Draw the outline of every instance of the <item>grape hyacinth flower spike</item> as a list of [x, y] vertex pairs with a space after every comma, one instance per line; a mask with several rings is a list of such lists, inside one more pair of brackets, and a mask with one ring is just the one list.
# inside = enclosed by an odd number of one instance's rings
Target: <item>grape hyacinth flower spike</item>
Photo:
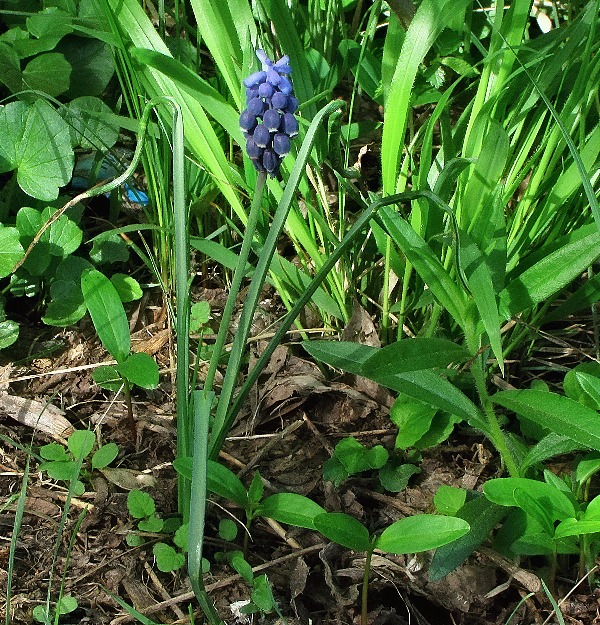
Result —
[[268, 58], [264, 51], [259, 49], [255, 52], [262, 64], [262, 69], [250, 75], [243, 83], [246, 88], [246, 107], [241, 114], [239, 123], [246, 139], [246, 152], [259, 172], [266, 172], [272, 177], [277, 177], [283, 158], [290, 152], [290, 140], [298, 134], [298, 122], [294, 114], [298, 108], [298, 100], [294, 97], [292, 84], [289, 77], [291, 73], [288, 55], [275, 62]]

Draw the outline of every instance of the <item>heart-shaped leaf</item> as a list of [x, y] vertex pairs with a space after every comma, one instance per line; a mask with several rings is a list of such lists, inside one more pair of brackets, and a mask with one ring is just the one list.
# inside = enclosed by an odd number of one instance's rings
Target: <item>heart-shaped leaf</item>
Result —
[[49, 104], [39, 98], [31, 105], [21, 101], [12, 102], [0, 108], [0, 126], [3, 130], [0, 134], [0, 171], [10, 171], [16, 168], [18, 183], [25, 193], [40, 200], [51, 201], [57, 199], [59, 188], [67, 184], [73, 173], [74, 155], [71, 145], [68, 125]]

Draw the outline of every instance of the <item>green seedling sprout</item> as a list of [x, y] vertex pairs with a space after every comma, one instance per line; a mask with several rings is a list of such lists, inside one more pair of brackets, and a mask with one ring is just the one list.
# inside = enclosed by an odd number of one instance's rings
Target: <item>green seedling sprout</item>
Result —
[[117, 290], [111, 281], [98, 270], [90, 268], [84, 271], [81, 277], [81, 286], [83, 297], [97, 333], [104, 347], [116, 361], [116, 365], [105, 365], [95, 370], [93, 376], [95, 381], [103, 387], [113, 391], [123, 388], [127, 410], [127, 417], [134, 444], [137, 439], [137, 430], [134, 417], [131, 396], [132, 385], [136, 385], [146, 389], [152, 389], [157, 387], [159, 379], [158, 367], [153, 358], [143, 352], [131, 353], [131, 343], [129, 326], [122, 301]]
[[363, 575], [361, 613], [361, 625], [367, 625], [368, 601], [368, 584], [371, 566], [371, 558], [375, 550], [389, 553], [400, 554], [416, 553], [431, 550], [454, 541], [467, 533], [470, 528], [467, 522], [460, 518], [424, 514], [400, 519], [386, 528], [379, 534], [371, 534], [367, 528], [355, 518], [343, 513], [332, 512], [319, 515], [314, 518], [314, 525], [317, 530], [334, 542], [354, 551], [366, 552], [366, 560]]

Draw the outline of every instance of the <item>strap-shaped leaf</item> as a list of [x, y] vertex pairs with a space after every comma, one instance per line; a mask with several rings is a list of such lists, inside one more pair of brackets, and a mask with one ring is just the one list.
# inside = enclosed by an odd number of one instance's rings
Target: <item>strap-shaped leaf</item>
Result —
[[379, 214], [381, 221], [396, 244], [422, 278], [438, 301], [450, 314], [460, 326], [464, 327], [465, 310], [466, 302], [465, 294], [451, 277], [429, 246], [399, 214], [391, 207], [385, 207], [380, 210]]
[[500, 309], [504, 317], [508, 318], [545, 300], [556, 293], [575, 279], [600, 256], [600, 232], [595, 232], [589, 235], [569, 243], [547, 255], [512, 281], [500, 294]]
[[502, 391], [497, 393], [491, 397], [493, 402], [513, 411], [558, 434], [569, 438], [585, 447], [600, 451], [600, 431], [598, 426], [599, 420], [598, 412], [579, 403], [567, 397], [550, 392], [526, 389]]

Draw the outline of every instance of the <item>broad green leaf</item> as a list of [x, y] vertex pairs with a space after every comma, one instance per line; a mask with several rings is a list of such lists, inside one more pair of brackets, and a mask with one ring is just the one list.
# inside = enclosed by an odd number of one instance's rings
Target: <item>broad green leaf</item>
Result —
[[51, 461], [57, 461], [61, 462], [68, 461], [70, 458], [66, 452], [64, 447], [57, 443], [51, 443], [46, 445], [45, 445], [40, 448], [40, 455], [43, 459]]
[[[20, 242], [19, 231], [13, 227], [6, 227], [0, 224], [0, 279], [10, 275], [14, 266], [24, 255], [24, 250]], [[0, 137], [0, 142], [2, 141]]]
[[[114, 73], [114, 59], [111, 46], [96, 37], [67, 37], [59, 42], [56, 51], [62, 53], [71, 66], [71, 80], [69, 88], [63, 96], [71, 100], [81, 96], [97, 96], [101, 97]], [[104, 29], [105, 23], [98, 23], [96, 33]]]
[[353, 342], [318, 340], [302, 341], [302, 347], [314, 358], [331, 366], [347, 372], [362, 375], [362, 369], [363, 365], [370, 357], [376, 353], [377, 348], [359, 344]]
[[236, 523], [231, 519], [227, 518], [228, 519], [220, 519], [219, 524], [218, 533], [220, 538], [226, 541], [230, 542], [234, 541], [237, 536], [238, 532], [238, 527]]
[[0, 350], [10, 346], [15, 343], [18, 338], [19, 334], [19, 327], [18, 323], [12, 320], [5, 320], [0, 322]]
[[111, 276], [110, 280], [117, 292], [122, 302], [127, 303], [141, 299], [143, 293], [140, 285], [136, 279], [125, 274], [117, 273]]
[[578, 520], [574, 518], [568, 518], [557, 525], [555, 532], [555, 539], [565, 538], [571, 536], [576, 536], [589, 534], [600, 533], [600, 520], [588, 520], [586, 519]]
[[185, 457], [179, 456], [172, 461], [173, 467], [179, 476], [191, 481], [192, 477], [193, 467], [193, 458], [189, 457]]
[[17, 170], [17, 182], [26, 194], [41, 200], [52, 201], [58, 197], [58, 189], [69, 182], [73, 170], [74, 156], [70, 141], [68, 125], [52, 107], [39, 98], [31, 106], [24, 102], [12, 102], [0, 108], [0, 127], [4, 129], [0, 136], [0, 171]]
[[598, 428], [598, 412], [587, 407], [569, 398], [550, 392], [523, 389], [498, 392], [492, 396], [492, 401], [529, 419], [557, 434], [568, 437], [586, 448], [590, 448], [600, 451], [600, 432]]
[[21, 90], [22, 80], [21, 74], [20, 59], [14, 48], [0, 41], [0, 82], [4, 84], [8, 89], [13, 94]]
[[575, 472], [575, 478], [578, 484], [582, 484], [589, 479], [595, 474], [600, 471], [600, 453], [596, 452], [591, 452], [583, 457], [577, 464]]
[[227, 557], [231, 565], [237, 573], [239, 573], [246, 582], [250, 584], [252, 583], [254, 576], [251, 565], [246, 561], [241, 551], [234, 551], [227, 554]]
[[278, 493], [268, 497], [261, 503], [256, 512], [256, 516], [268, 517], [280, 522], [299, 527], [310, 529], [315, 529], [314, 520], [316, 516], [325, 513], [324, 509], [312, 500], [304, 496], [293, 493]]
[[117, 456], [119, 451], [118, 446], [114, 442], [110, 442], [100, 447], [93, 455], [91, 463], [93, 469], [99, 469], [104, 468], [110, 464]]
[[544, 301], [570, 283], [576, 278], [600, 256], [600, 232], [595, 232], [589, 235], [571, 242], [541, 258], [537, 263], [512, 280], [500, 294], [500, 309], [504, 317], [508, 318], [537, 304]]
[[20, 234], [20, 241], [24, 247], [28, 247], [43, 226], [49, 222], [50, 226], [45, 229], [36, 245], [31, 251], [25, 263], [25, 267], [34, 275], [42, 275], [48, 266], [51, 256], [65, 258], [77, 250], [82, 243], [83, 233], [79, 227], [68, 214], [63, 214], [55, 220], [51, 221], [57, 209], [53, 207], [47, 207], [42, 211], [26, 206], [19, 209], [16, 218], [16, 226]]
[[251, 601], [260, 611], [267, 613], [272, 611], [277, 608], [277, 604], [273, 595], [273, 593], [266, 574], [255, 577], [252, 584]]
[[119, 136], [119, 127], [111, 110], [101, 99], [91, 96], [84, 96], [71, 100], [64, 115], [70, 124], [71, 141], [74, 146], [96, 150], [107, 150], [115, 145]]
[[375, 381], [386, 387], [413, 397], [470, 422], [474, 426], [486, 433], [487, 427], [477, 408], [467, 396], [450, 382], [433, 371], [424, 370], [415, 372], [409, 372], [391, 376], [379, 377]]
[[378, 476], [380, 483], [385, 490], [391, 492], [400, 492], [406, 488], [412, 476], [421, 472], [420, 468], [412, 464], [404, 464], [396, 465], [388, 461], [379, 471]]
[[368, 530], [364, 525], [354, 518], [344, 513], [331, 512], [318, 515], [314, 518], [314, 523], [316, 530], [332, 541], [342, 546], [355, 551], [368, 551], [371, 547], [371, 542]]
[[336, 456], [332, 456], [324, 462], [322, 466], [323, 480], [332, 482], [337, 489], [350, 475], [341, 462]]
[[[185, 523], [180, 525], [175, 532], [173, 537], [173, 541], [182, 551], [187, 552], [189, 545], [189, 523]], [[167, 530], [167, 523], [169, 519], [166, 519], [164, 529]]]
[[156, 506], [153, 498], [146, 492], [134, 489], [128, 493], [127, 500], [127, 504], [128, 510], [132, 517], [138, 519], [142, 519], [150, 516], [155, 513]]
[[78, 605], [77, 599], [70, 595], [62, 595], [57, 604], [58, 611], [61, 615], [70, 613], [77, 609]]
[[264, 493], [264, 487], [262, 479], [258, 470], [256, 470], [253, 476], [252, 482], [250, 484], [247, 495], [249, 504], [253, 508], [258, 505], [262, 498]]
[[107, 277], [96, 269], [89, 269], [84, 271], [81, 278], [81, 285], [84, 299], [98, 335], [106, 350], [121, 364], [130, 352], [130, 337], [128, 321], [120, 298], [115, 288]]
[[32, 14], [27, 17], [26, 24], [28, 32], [36, 38], [40, 39], [50, 35], [59, 39], [73, 31], [73, 14], [56, 6], [48, 6], [40, 11]]
[[145, 389], [153, 389], [158, 386], [159, 378], [159, 373], [158, 366], [153, 358], [144, 352], [129, 354], [117, 367], [118, 372], [131, 383]]
[[91, 452], [95, 443], [95, 436], [93, 432], [89, 430], [76, 430], [68, 437], [68, 448], [76, 460], [86, 458]]
[[552, 485], [536, 480], [525, 478], [498, 478], [489, 480], [484, 484], [483, 489], [485, 496], [491, 501], [502, 506], [518, 506], [514, 493], [517, 488], [526, 493], [531, 499], [535, 499], [548, 513], [555, 521], [576, 516], [576, 512], [572, 502], [564, 493]]
[[[94, 237], [90, 257], [94, 263], [99, 264], [124, 262], [128, 260], [129, 256], [129, 249], [126, 243], [118, 233], [111, 230]], [[98, 175], [101, 179], [105, 178], [101, 170]], [[78, 159], [77, 169], [80, 163]], [[86, 171], [86, 181], [88, 173]]]
[[434, 549], [458, 539], [469, 531], [469, 525], [465, 520], [454, 517], [448, 517], [435, 515], [423, 514], [404, 518], [387, 527], [375, 541], [375, 548], [389, 553], [402, 554], [415, 553]]
[[436, 368], [444, 368], [450, 364], [463, 362], [469, 358], [470, 354], [465, 348], [454, 342], [443, 339], [433, 338], [416, 338], [397, 341], [377, 350], [374, 354], [365, 361], [362, 367], [362, 375], [375, 380], [383, 376], [387, 376], [405, 372]]
[[390, 417], [395, 426], [398, 428], [395, 444], [395, 449], [406, 449], [415, 445], [420, 438], [427, 432], [438, 409], [438, 408], [428, 403], [407, 395], [401, 394], [394, 402], [390, 411]]
[[46, 471], [51, 478], [58, 480], [70, 481], [76, 479], [79, 474], [79, 469], [78, 462], [71, 460], [67, 461], [51, 461], [39, 464], [39, 471]]
[[600, 520], [600, 495], [597, 496], [589, 502], [585, 511], [584, 518], [588, 520]]
[[440, 580], [461, 565], [482, 542], [487, 539], [491, 532], [507, 514], [508, 510], [489, 501], [485, 497], [479, 496], [464, 504], [456, 514], [459, 518], [463, 519], [470, 525], [470, 531], [449, 545], [440, 547], [435, 553], [429, 569], [429, 579], [433, 581]]
[[387, 462], [389, 455], [387, 451], [381, 445], [377, 445], [369, 449], [364, 446], [354, 437], [348, 437], [341, 440], [336, 446], [334, 451], [334, 455], [344, 467], [348, 474], [350, 475], [371, 469], [380, 469]]
[[426, 449], [434, 447], [447, 440], [454, 430], [454, 426], [463, 419], [459, 416], [443, 411], [438, 411], [434, 416], [427, 431], [423, 435], [413, 446], [417, 449]]
[[549, 536], [554, 536], [554, 524], [555, 518], [552, 510], [547, 504], [545, 499], [543, 503], [536, 497], [531, 497], [529, 493], [522, 488], [516, 487], [513, 491], [513, 497], [516, 505], [523, 510], [529, 516], [534, 518], [537, 522]]
[[565, 300], [560, 303], [557, 307], [552, 309], [551, 311], [545, 318], [546, 322], [561, 320], [565, 319], [571, 315], [582, 310], [592, 308], [590, 307], [600, 300], [600, 274], [596, 274], [588, 280], [573, 293], [571, 295], [567, 295]]
[[163, 520], [157, 517], [155, 513], [154, 513], [143, 519], [138, 523], [138, 527], [141, 531], [157, 533], [162, 531], [164, 526]]
[[248, 505], [248, 497], [247, 492], [239, 478], [233, 472], [217, 462], [208, 459], [207, 472], [207, 489], [212, 492], [238, 504], [242, 509], [246, 509]]
[[581, 363], [566, 373], [563, 383], [563, 389], [566, 395], [572, 399], [581, 403], [595, 410], [600, 410], [600, 363], [594, 361]]
[[75, 324], [78, 321], [85, 315], [87, 308], [84, 301], [80, 283], [69, 280], [57, 280], [51, 284], [50, 291], [50, 300], [45, 314], [42, 318], [43, 322], [51, 326], [64, 327]]
[[95, 383], [104, 388], [113, 392], [119, 392], [123, 387], [124, 383], [116, 368], [110, 364], [106, 366], [101, 366], [94, 370], [92, 376]]
[[441, 514], [449, 516], [456, 516], [459, 510], [463, 507], [466, 502], [467, 495], [467, 491], [458, 487], [454, 487], [442, 484], [437, 490], [434, 496], [434, 504], [437, 511]]
[[25, 67], [22, 74], [23, 84], [24, 88], [40, 91], [46, 93], [51, 96], [57, 96], [67, 91], [70, 85], [72, 67], [62, 54], [55, 52], [49, 52], [37, 56], [30, 61]]
[[180, 569], [185, 563], [185, 557], [183, 553], [178, 552], [171, 546], [161, 542], [154, 545], [153, 551], [156, 561], [156, 565], [159, 570], [163, 572], [170, 572]]
[[[83, 237], [83, 233], [77, 224], [67, 215], [63, 214], [51, 224], [49, 228], [44, 232], [41, 239], [48, 242], [48, 250], [51, 255], [64, 258], [77, 250], [81, 244]], [[42, 223], [47, 223], [56, 212], [56, 208], [48, 207], [42, 211], [41, 217]]]
[[202, 300], [192, 304], [190, 311], [190, 325], [189, 329], [191, 333], [195, 333], [201, 331], [206, 325], [210, 319], [210, 305], [208, 301]]

